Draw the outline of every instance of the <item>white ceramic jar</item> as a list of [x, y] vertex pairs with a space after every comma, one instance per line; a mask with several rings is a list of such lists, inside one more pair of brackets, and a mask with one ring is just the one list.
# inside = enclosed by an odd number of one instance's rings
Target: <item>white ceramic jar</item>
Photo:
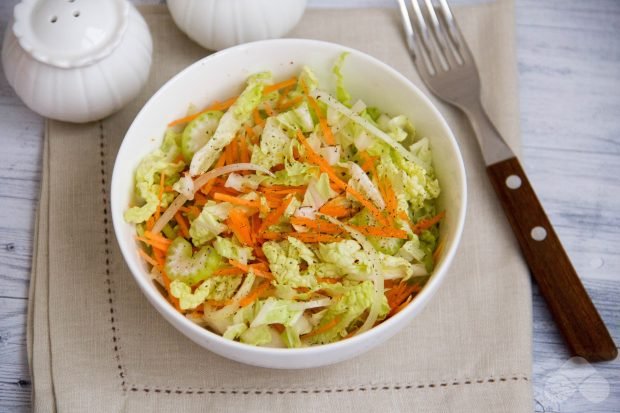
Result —
[[6, 30], [2, 51], [2, 62], [7, 79], [17, 94], [30, 109], [44, 116], [60, 120], [80, 123], [100, 119], [120, 109], [138, 94], [147, 80], [152, 60], [152, 39], [146, 23], [134, 7], [126, 0], [24, 0], [15, 6], [13, 23]]
[[192, 39], [204, 47], [211, 50], [219, 50], [239, 44], [254, 41], [282, 37], [296, 25], [302, 16], [306, 6], [306, 0], [167, 0], [169, 10], [177, 26]]

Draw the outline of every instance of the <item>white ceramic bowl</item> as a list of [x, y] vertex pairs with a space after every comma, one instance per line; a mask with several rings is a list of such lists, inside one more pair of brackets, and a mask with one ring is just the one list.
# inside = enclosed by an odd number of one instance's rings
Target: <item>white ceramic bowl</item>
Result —
[[[168, 81], [144, 106], [127, 132], [117, 157], [113, 174], [111, 192], [111, 209], [116, 236], [125, 259], [137, 283], [149, 301], [171, 324], [196, 343], [222, 356], [241, 362], [257, 366], [286, 369], [315, 367], [335, 363], [356, 356], [385, 341], [407, 325], [422, 309], [438, 289], [446, 274], [457, 249], [463, 228], [466, 206], [466, 184], [464, 167], [457, 143], [445, 120], [425, 95], [400, 73], [374, 58], [355, 50], [331, 43], [296, 39], [262, 41], [241, 45], [212, 55], [195, 63]], [[239, 93], [248, 75], [260, 71], [271, 70], [275, 79], [286, 79], [298, 73], [304, 64], [310, 66], [318, 76], [324, 89], [333, 90], [332, 65], [343, 50], [350, 52], [343, 70], [347, 88], [353, 96], [392, 114], [406, 114], [419, 132], [430, 139], [436, 172], [441, 186], [440, 209], [446, 209], [446, 217], [441, 226], [441, 236], [446, 242], [432, 277], [415, 299], [401, 312], [374, 328], [358, 336], [335, 343], [300, 349], [277, 349], [256, 347], [228, 340], [196, 325], [177, 312], [158, 291], [148, 274], [146, 265], [138, 254], [134, 227], [123, 220], [123, 213], [130, 203], [134, 171], [141, 158], [159, 146], [168, 122], [184, 115], [190, 102], [200, 107]]]

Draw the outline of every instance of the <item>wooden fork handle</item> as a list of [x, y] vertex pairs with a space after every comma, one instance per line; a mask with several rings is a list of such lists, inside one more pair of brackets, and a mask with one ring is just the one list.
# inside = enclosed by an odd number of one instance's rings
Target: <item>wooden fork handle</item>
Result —
[[617, 355], [617, 349], [604, 323], [582, 284], [517, 158], [513, 157], [487, 166], [487, 172], [520, 245], [531, 272], [539, 287], [540, 293], [544, 297], [555, 320], [574, 355], [583, 357], [589, 361], [600, 361], [613, 360]]

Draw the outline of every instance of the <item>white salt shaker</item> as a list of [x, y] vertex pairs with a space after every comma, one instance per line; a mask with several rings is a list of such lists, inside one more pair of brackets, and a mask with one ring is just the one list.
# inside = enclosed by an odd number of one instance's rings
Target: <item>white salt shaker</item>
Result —
[[136, 9], [127, 0], [24, 0], [15, 6], [13, 23], [6, 30], [2, 50], [2, 62], [7, 79], [18, 95], [29, 108], [44, 116], [59, 120], [81, 123], [103, 118], [121, 108], [137, 95], [147, 81], [152, 59], [152, 39], [146, 23]]
[[238, 44], [253, 41], [280, 37], [286, 34], [298, 23], [306, 7], [306, 0], [167, 0], [167, 4], [174, 21], [178, 27], [192, 39], [204, 47], [211, 50], [220, 50]]

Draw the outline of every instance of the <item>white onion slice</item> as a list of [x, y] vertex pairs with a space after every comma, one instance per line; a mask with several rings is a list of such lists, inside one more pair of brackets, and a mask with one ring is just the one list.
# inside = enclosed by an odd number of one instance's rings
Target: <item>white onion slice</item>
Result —
[[[258, 165], [250, 163], [237, 163], [214, 169], [202, 175], [195, 180], [193, 189], [194, 193], [211, 180], [219, 176], [238, 171], [247, 170], [253, 170], [262, 172], [271, 176], [275, 176], [267, 169]], [[174, 216], [179, 209], [188, 199], [183, 194], [179, 194], [170, 205], [155, 224], [152, 230], [153, 233], [159, 233], [163, 228]]]

